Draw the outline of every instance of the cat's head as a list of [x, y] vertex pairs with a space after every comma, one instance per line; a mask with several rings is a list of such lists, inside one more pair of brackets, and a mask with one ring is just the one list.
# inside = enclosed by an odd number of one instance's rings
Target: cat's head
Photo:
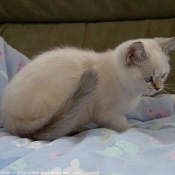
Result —
[[145, 39], [131, 40], [123, 43], [116, 48], [116, 58], [117, 64], [121, 66], [119, 67], [121, 74], [121, 80], [124, 85], [133, 92], [138, 93], [149, 95], [152, 95], [159, 91], [163, 90], [165, 81], [170, 71], [169, 57], [168, 52], [175, 49], [175, 37], [172, 38], [163, 38]]

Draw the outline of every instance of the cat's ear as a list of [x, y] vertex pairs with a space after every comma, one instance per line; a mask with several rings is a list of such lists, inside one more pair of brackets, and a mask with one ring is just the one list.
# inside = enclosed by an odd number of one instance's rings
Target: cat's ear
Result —
[[148, 58], [142, 42], [136, 42], [132, 44], [128, 47], [126, 55], [126, 57], [127, 64], [133, 64], [131, 63], [138, 65], [142, 65], [144, 61]]
[[175, 37], [171, 37], [173, 38], [155, 38], [153, 39], [157, 41], [159, 45], [162, 49], [164, 53], [168, 54], [170, 51], [175, 49]]

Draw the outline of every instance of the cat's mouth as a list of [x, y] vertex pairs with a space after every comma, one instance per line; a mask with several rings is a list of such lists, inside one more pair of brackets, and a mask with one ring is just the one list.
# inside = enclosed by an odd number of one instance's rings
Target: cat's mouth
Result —
[[143, 95], [144, 96], [151, 96], [155, 95], [155, 94], [160, 92], [163, 91], [163, 87], [159, 88], [161, 89], [149, 88], [147, 90]]

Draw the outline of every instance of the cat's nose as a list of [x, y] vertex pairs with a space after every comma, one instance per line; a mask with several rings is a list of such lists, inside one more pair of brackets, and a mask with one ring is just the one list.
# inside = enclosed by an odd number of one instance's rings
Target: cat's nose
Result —
[[162, 86], [162, 82], [159, 80], [157, 81], [153, 84], [154, 88], [154, 89], [158, 91]]
[[156, 91], [157, 89], [157, 91], [161, 88], [157, 87], [154, 87]]

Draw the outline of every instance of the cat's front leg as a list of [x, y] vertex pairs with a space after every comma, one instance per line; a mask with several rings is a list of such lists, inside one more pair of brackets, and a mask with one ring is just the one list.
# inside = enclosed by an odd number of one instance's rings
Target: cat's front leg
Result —
[[138, 125], [136, 124], [129, 124], [127, 121], [126, 117], [123, 115], [113, 115], [108, 118], [110, 118], [109, 120], [105, 120], [103, 124], [101, 122], [100, 127], [103, 127], [115, 130], [119, 132], [123, 132], [130, 128], [138, 128]]

